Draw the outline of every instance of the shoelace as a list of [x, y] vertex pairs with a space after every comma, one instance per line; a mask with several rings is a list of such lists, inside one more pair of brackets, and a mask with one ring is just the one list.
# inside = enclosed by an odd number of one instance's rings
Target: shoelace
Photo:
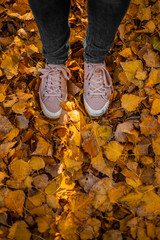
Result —
[[[108, 75], [107, 70], [104, 65], [101, 64], [97, 66], [96, 64], [96, 66], [90, 63], [91, 69], [91, 71], [87, 74], [86, 79], [87, 80], [89, 81], [89, 90], [88, 94], [93, 95], [100, 95], [104, 98], [105, 95], [107, 95], [106, 90], [106, 88], [111, 88], [112, 92], [113, 90], [113, 88], [111, 80], [107, 75]], [[98, 71], [96, 73], [96, 70], [100, 70]], [[95, 71], [95, 75], [94, 73]]]
[[[42, 79], [42, 80], [46, 78], [47, 78], [45, 85], [44, 94], [43, 92], [44, 97], [53, 96], [60, 97], [62, 96], [61, 91], [61, 75], [60, 77], [59, 72], [61, 72], [66, 80], [69, 80], [71, 77], [71, 73], [69, 69], [64, 65], [56, 66], [55, 65], [53, 66], [47, 64], [46, 68], [39, 68], [38, 71], [44, 74], [39, 77]], [[61, 101], [63, 100], [58, 99]]]

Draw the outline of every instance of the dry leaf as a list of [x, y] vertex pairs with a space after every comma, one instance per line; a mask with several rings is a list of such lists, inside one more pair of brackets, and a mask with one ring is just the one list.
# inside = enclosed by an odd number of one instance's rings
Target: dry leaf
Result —
[[110, 161], [116, 162], [121, 155], [123, 150], [123, 146], [115, 141], [112, 141], [110, 142], [104, 147], [105, 153], [107, 157]]
[[25, 199], [25, 195], [23, 191], [21, 190], [16, 190], [12, 191], [10, 190], [7, 194], [5, 198], [4, 199], [5, 206], [10, 210], [13, 211], [17, 212], [20, 216], [22, 216], [23, 210], [23, 206]]
[[30, 170], [30, 168], [28, 162], [27, 162], [22, 159], [16, 159], [12, 160], [12, 161], [9, 166], [9, 169], [13, 176], [17, 181], [19, 183], [25, 179], [28, 174], [29, 176]]
[[131, 94], [124, 94], [121, 99], [122, 104], [122, 108], [124, 108], [129, 111], [133, 111], [137, 109], [135, 108], [137, 108], [139, 104], [144, 98]]
[[26, 223], [23, 221], [16, 221], [11, 227], [9, 230], [8, 238], [11, 239], [19, 240], [21, 239], [25, 240], [29, 240], [31, 239], [31, 235], [30, 231], [26, 228], [28, 227]]
[[39, 171], [41, 169], [45, 167], [45, 163], [43, 159], [41, 157], [35, 156], [31, 156], [33, 157], [29, 160], [29, 164], [33, 170]]

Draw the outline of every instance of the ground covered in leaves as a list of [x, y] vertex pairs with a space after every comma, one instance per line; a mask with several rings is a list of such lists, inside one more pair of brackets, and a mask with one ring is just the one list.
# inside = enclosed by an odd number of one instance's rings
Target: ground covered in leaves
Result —
[[87, 1], [72, 0], [69, 21], [71, 26], [70, 45], [70, 55], [67, 64], [72, 72], [72, 78], [69, 82], [69, 100], [63, 103], [63, 113], [59, 120], [49, 120], [43, 115], [39, 102], [38, 92], [40, 77], [37, 69], [45, 66], [45, 60], [41, 53], [42, 46], [35, 21], [27, 0], [0, 0], [0, 160], [0, 239], [31, 240], [52, 240], [73, 240], [86, 239], [109, 240], [134, 239], [143, 240], [160, 239], [160, 55], [160, 0], [132, 0], [127, 13], [118, 29], [113, 45], [106, 59], [107, 67], [112, 77], [114, 88], [110, 105], [105, 115], [100, 118], [90, 118], [85, 111], [82, 100], [83, 88], [83, 62], [82, 58], [83, 50], [82, 42], [85, 36], [87, 24]]

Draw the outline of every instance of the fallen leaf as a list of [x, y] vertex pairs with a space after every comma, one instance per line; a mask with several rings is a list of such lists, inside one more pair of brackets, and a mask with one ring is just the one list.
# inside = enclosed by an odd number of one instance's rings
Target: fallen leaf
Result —
[[110, 142], [104, 147], [105, 153], [107, 157], [110, 161], [116, 162], [121, 155], [123, 150], [123, 146], [115, 141], [112, 141]]
[[22, 159], [15, 159], [13, 160], [12, 160], [9, 166], [9, 169], [13, 176], [17, 181], [19, 183], [25, 179], [27, 175], [31, 174], [30, 173], [30, 170], [28, 162], [27, 162]]
[[26, 223], [23, 221], [16, 221], [11, 227], [9, 230], [8, 238], [11, 239], [19, 240], [21, 239], [25, 240], [29, 240], [31, 239], [31, 235], [30, 231], [26, 228], [28, 227]]
[[131, 94], [124, 94], [121, 99], [122, 107], [123, 108], [129, 111], [133, 111], [136, 110], [136, 109], [141, 101], [145, 98], [141, 97]]
[[17, 212], [20, 216], [22, 216], [23, 210], [23, 206], [25, 199], [25, 195], [23, 191], [21, 190], [16, 190], [12, 191], [10, 190], [7, 194], [5, 198], [4, 199], [5, 206], [10, 210], [13, 211]]
[[33, 157], [29, 160], [29, 164], [33, 170], [39, 171], [41, 169], [45, 167], [45, 163], [43, 159], [41, 157], [35, 156], [31, 156]]

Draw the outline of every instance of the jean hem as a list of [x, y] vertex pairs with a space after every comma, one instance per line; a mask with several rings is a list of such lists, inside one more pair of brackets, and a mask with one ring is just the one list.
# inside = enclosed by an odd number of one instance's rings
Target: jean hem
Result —
[[67, 60], [64, 61], [63, 59], [63, 61], [59, 60], [49, 60], [45, 59], [47, 60], [47, 64], [52, 64], [61, 65], [61, 64], [65, 65]]

